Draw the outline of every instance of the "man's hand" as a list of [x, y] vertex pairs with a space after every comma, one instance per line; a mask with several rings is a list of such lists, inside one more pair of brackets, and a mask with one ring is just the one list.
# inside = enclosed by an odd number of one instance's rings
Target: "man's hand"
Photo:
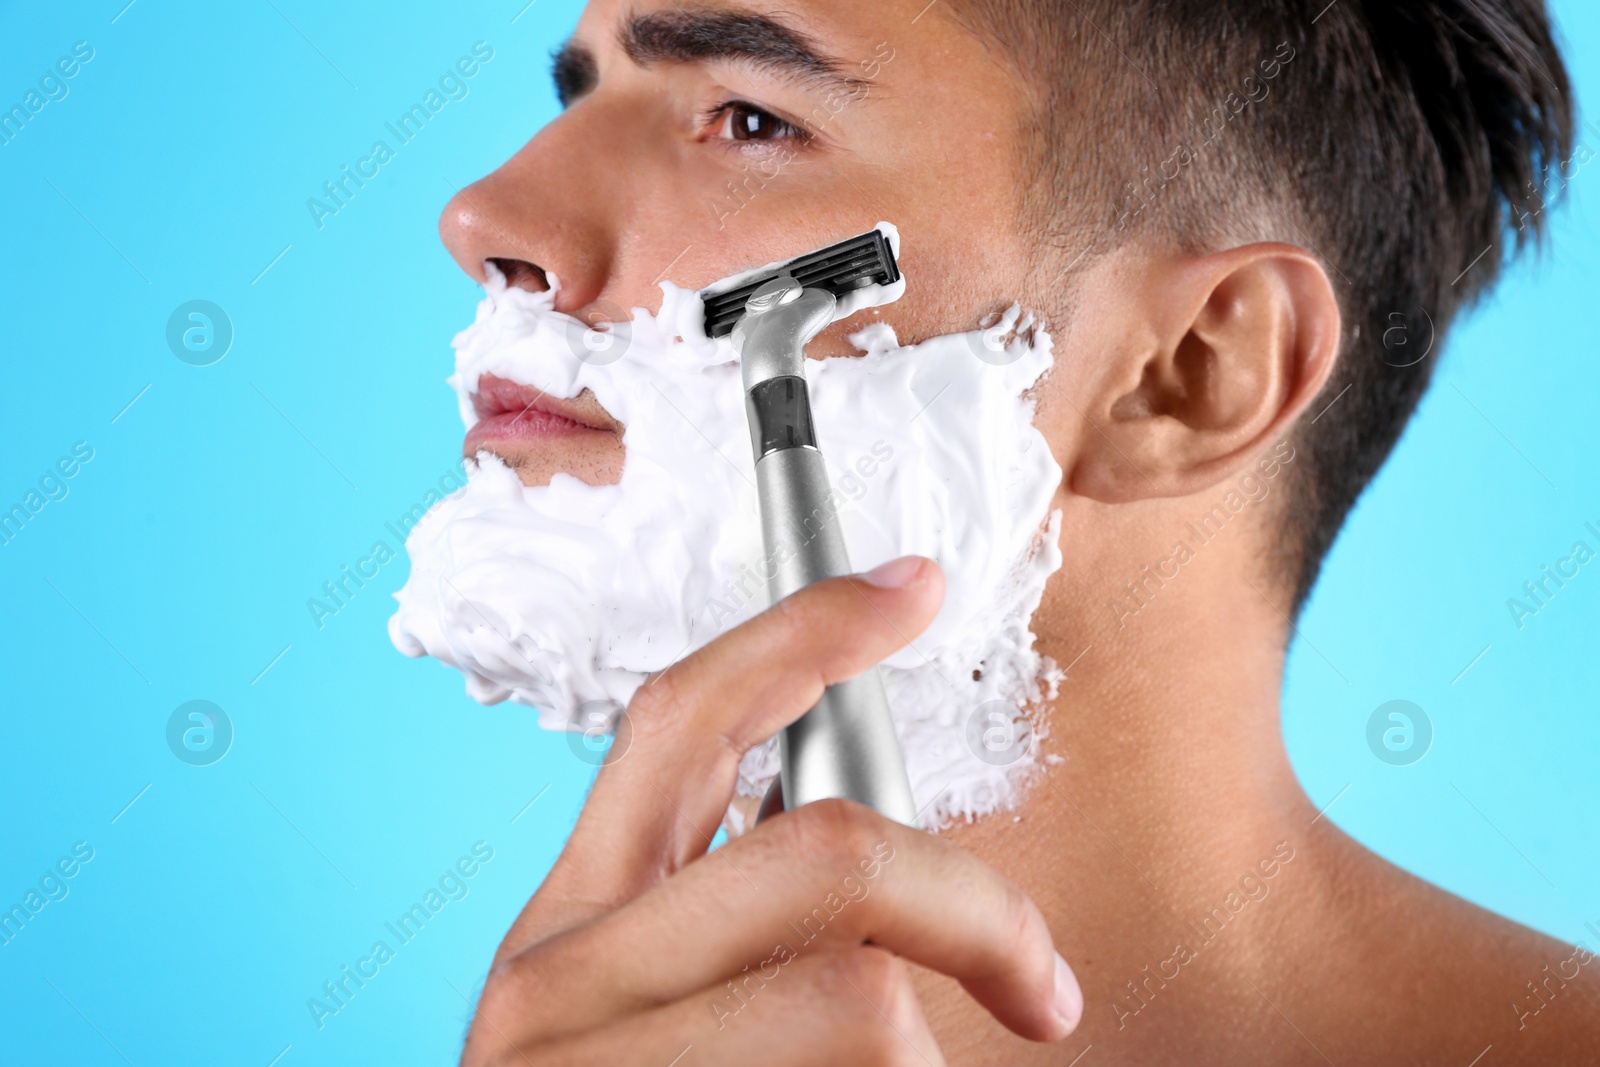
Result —
[[811, 708], [828, 685], [857, 675], [907, 643], [930, 623], [943, 596], [943, 576], [934, 562], [909, 556], [864, 575], [818, 583], [795, 594], [665, 671], [639, 690], [626, 713], [632, 740], [624, 756], [603, 766], [566, 848], [498, 950], [467, 1039], [464, 1066], [647, 1064], [722, 1064], [803, 1065], [943, 1063], [899, 956], [954, 977], [1004, 1025], [1030, 1040], [1056, 1040], [1072, 1032], [1082, 1013], [1082, 996], [1037, 907], [1019, 888], [958, 847], [846, 801], [822, 801], [770, 818], [710, 856], [706, 850], [732, 796], [741, 755]]

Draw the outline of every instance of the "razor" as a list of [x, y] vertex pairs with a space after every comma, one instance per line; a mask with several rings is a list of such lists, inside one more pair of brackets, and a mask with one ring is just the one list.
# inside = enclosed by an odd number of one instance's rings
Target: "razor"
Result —
[[[722, 292], [702, 294], [708, 337], [729, 336], [739, 352], [753, 454], [770, 597], [775, 602], [814, 582], [852, 572], [839, 524], [837, 505], [816, 440], [805, 373], [804, 346], [832, 321], [839, 298], [867, 286], [893, 283], [901, 277], [886, 234], [875, 230], [774, 266]], [[784, 806], [789, 809], [823, 798], [849, 798], [907, 825], [916, 825], [915, 801], [877, 667], [828, 688], [817, 704], [780, 734], [780, 779]]]

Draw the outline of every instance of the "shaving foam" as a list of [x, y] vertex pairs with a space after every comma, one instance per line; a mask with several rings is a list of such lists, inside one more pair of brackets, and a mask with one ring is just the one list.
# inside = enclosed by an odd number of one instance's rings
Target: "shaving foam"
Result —
[[[477, 421], [471, 398], [484, 373], [535, 386], [554, 397], [574, 397], [587, 388], [623, 426], [626, 457], [618, 484], [594, 487], [564, 473], [534, 488], [488, 451], [467, 462], [468, 485], [435, 506], [406, 539], [413, 568], [388, 627], [395, 646], [409, 656], [431, 655], [463, 671], [469, 695], [486, 705], [508, 699], [537, 709], [547, 729], [582, 729], [597, 708], [614, 717], [646, 679], [768, 607], [764, 553], [738, 357], [729, 339], [707, 339], [699, 294], [663, 282], [661, 312], [634, 309], [631, 320], [596, 330], [553, 309], [556, 288], [539, 294], [508, 286], [492, 266], [474, 324], [456, 336], [454, 387], [466, 427]], [[1012, 807], [1036, 762], [1042, 702], [1053, 697], [1058, 671], [1036, 650], [1029, 624], [1050, 575], [1060, 567], [1059, 514], [1049, 507], [1062, 473], [1033, 422], [1029, 391], [1052, 364], [1050, 337], [1033, 318], [1014, 306], [988, 328], [902, 346], [887, 323], [872, 323], [849, 337], [863, 355], [807, 363], [812, 409], [852, 564], [860, 571], [908, 553], [932, 557], [943, 567], [948, 592], [933, 624], [880, 668], [922, 819], [930, 828]], [[760, 796], [779, 770], [775, 739], [750, 750], [740, 765], [739, 793]], [[838, 315], [892, 301], [903, 291], [906, 280], [854, 294]]]

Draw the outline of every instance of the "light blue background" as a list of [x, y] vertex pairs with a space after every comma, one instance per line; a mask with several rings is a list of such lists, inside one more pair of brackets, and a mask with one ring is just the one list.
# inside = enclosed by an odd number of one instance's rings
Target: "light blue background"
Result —
[[[450, 192], [495, 167], [555, 112], [546, 57], [575, 23], [578, 4], [560, 0], [328, 5], [292, 0], [4, 4], [0, 101], [8, 107], [80, 39], [96, 55], [0, 155], [7, 385], [0, 422], [0, 505], [10, 507], [78, 440], [95, 456], [0, 555], [5, 690], [0, 748], [0, 905], [10, 906], [81, 839], [96, 855], [0, 954], [0, 1057], [10, 1062], [316, 1064], [453, 1062], [487, 957], [570, 829], [591, 771], [522, 707], [477, 707], [454, 672], [395, 653], [383, 626], [407, 563], [394, 560], [319, 632], [305, 602], [358, 558], [451, 467], [461, 430], [447, 389], [450, 336], [470, 319], [477, 294], [439, 246], [434, 221]], [[1295, 766], [1328, 816], [1387, 857], [1471, 899], [1571, 941], [1600, 919], [1600, 806], [1594, 791], [1600, 560], [1590, 565], [1519, 632], [1505, 601], [1600, 523], [1594, 297], [1600, 290], [1600, 161], [1577, 172], [1550, 257], [1521, 268], [1454, 340], [1420, 416], [1337, 546], [1292, 652], [1285, 721]], [[304, 205], [480, 39], [495, 51], [469, 86], [319, 231]], [[305, 1004], [480, 840], [495, 856], [320, 1032]], [[237, 729], [232, 751], [210, 768], [185, 766], [165, 746], [167, 717], [191, 698], [220, 703]], [[1393, 697], [1417, 701], [1434, 722], [1433, 749], [1412, 767], [1384, 765], [1365, 746], [1367, 715]], [[237, 330], [230, 352], [208, 368], [180, 363], [163, 340], [169, 313], [196, 297], [221, 304]], [[1600, 14], [1584, 0], [1557, 3], [1584, 98], [1600, 100]], [[1600, 152], [1600, 127], [1580, 137]]]

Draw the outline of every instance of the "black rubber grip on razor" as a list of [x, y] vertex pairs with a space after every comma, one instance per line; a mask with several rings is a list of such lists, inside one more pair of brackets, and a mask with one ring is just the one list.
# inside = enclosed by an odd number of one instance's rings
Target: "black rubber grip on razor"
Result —
[[880, 230], [874, 230], [813, 252], [802, 255], [771, 271], [766, 272], [724, 292], [703, 295], [706, 335], [713, 338], [728, 335], [745, 311], [745, 303], [758, 287], [781, 274], [791, 275], [805, 288], [825, 289], [838, 297], [872, 284], [891, 284], [901, 277], [888, 239]]
[[806, 382], [797, 376], [778, 376], [758, 383], [747, 393], [747, 412], [754, 456], [759, 459], [773, 452], [800, 447], [816, 448], [816, 441]]

